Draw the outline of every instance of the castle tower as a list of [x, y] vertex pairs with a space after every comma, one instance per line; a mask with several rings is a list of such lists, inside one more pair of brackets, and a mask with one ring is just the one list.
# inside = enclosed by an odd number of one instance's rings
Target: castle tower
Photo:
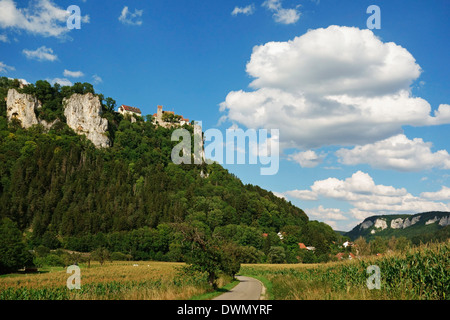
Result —
[[163, 106], [158, 106], [157, 114], [157, 118], [158, 120], [162, 120], [163, 112]]

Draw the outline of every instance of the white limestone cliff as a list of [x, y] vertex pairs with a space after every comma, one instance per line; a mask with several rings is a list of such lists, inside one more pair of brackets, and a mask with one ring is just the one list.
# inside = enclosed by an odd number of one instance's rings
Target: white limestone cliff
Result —
[[63, 99], [64, 113], [68, 126], [74, 130], [77, 134], [84, 135], [98, 148], [105, 148], [110, 147], [111, 143], [110, 140], [106, 134], [108, 129], [108, 120], [101, 117], [102, 109], [99, 98], [90, 93], [84, 95], [78, 94], [74, 94], [68, 99]]
[[375, 222], [375, 228], [382, 228], [380, 229], [384, 230], [388, 227], [387, 224], [386, 220], [382, 219], [377, 219]]
[[35, 97], [33, 95], [20, 93], [15, 89], [9, 89], [7, 97], [7, 117], [9, 122], [15, 119], [20, 121], [23, 128], [27, 129], [33, 126], [38, 124], [42, 125], [45, 129], [49, 130], [58, 120], [56, 120], [50, 123], [45, 120], [42, 120], [37, 117], [35, 111], [42, 107], [41, 102]]
[[402, 218], [396, 218], [398, 219], [393, 219], [391, 222], [391, 228], [394, 229], [399, 229], [403, 228], [404, 224], [404, 222]]
[[19, 93], [16, 89], [9, 89], [7, 97], [7, 115], [8, 121], [13, 121], [11, 120], [16, 119], [20, 121], [22, 126], [26, 129], [30, 128], [31, 126], [39, 124], [39, 122], [36, 116], [35, 110], [41, 108], [41, 103], [32, 95]]
[[446, 225], [450, 225], [450, 216], [446, 216], [448, 217], [442, 217], [440, 221], [439, 220], [439, 225], [443, 227], [448, 226]]
[[370, 228], [373, 224], [374, 223], [370, 220], [366, 220], [368, 221], [364, 221], [361, 225], [360, 228], [361, 229], [359, 230], [364, 229], [364, 230]]

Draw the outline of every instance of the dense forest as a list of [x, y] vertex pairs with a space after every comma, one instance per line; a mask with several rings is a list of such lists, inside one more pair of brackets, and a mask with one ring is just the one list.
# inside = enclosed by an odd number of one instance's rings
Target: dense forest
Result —
[[[218, 164], [188, 165], [176, 165], [171, 162], [171, 150], [177, 143], [171, 141], [172, 129], [153, 126], [150, 115], [135, 122], [115, 112], [116, 101], [94, 92], [93, 85], [77, 83], [71, 87], [52, 86], [47, 81], [38, 81], [21, 89], [18, 80], [0, 78], [0, 216], [5, 224], [14, 224], [23, 235], [25, 244], [29, 251], [41, 246], [51, 249], [61, 248], [81, 252], [90, 252], [99, 248], [128, 255], [135, 259], [151, 259], [167, 261], [182, 261], [192, 247], [175, 226], [182, 224], [194, 227], [213, 238], [224, 238], [242, 248], [242, 262], [314, 262], [327, 260], [332, 242], [337, 240], [338, 235], [328, 225], [309, 220], [304, 212], [290, 203], [257, 186], [245, 184]], [[107, 149], [96, 149], [92, 143], [83, 136], [79, 136], [65, 124], [62, 99], [74, 93], [89, 93], [98, 94], [103, 107], [103, 117], [109, 120], [109, 135], [114, 146]], [[9, 123], [6, 116], [6, 96], [9, 88], [16, 88], [21, 92], [35, 95], [42, 102], [42, 108], [36, 112], [38, 117], [50, 120], [59, 119], [47, 133], [41, 125], [24, 130], [16, 119]], [[316, 248], [315, 254], [306, 254], [298, 246], [299, 241]], [[202, 171], [208, 174], [207, 178], [201, 176]]]

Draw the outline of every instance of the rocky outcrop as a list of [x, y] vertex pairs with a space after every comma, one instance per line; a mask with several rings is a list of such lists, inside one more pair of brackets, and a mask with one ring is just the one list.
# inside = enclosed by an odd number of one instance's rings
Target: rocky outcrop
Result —
[[20, 121], [22, 126], [27, 129], [34, 125], [39, 124], [35, 111], [41, 107], [41, 103], [32, 95], [19, 93], [16, 89], [9, 89], [7, 97], [7, 117], [9, 122], [15, 119]]
[[35, 97], [33, 95], [20, 93], [15, 89], [9, 89], [7, 97], [7, 116], [9, 121], [15, 119], [20, 121], [22, 126], [26, 129], [30, 128], [34, 125], [42, 125], [45, 129], [49, 130], [58, 120], [50, 123], [45, 120], [39, 119], [36, 115], [36, 111], [42, 107], [41, 102]]
[[450, 216], [446, 216], [448, 217], [442, 217], [440, 221], [439, 220], [439, 225], [443, 227], [450, 225]]
[[[98, 148], [103, 148], [110, 147], [111, 143], [106, 134], [108, 127], [108, 121], [101, 117], [102, 109], [99, 98], [90, 93], [85, 95], [75, 94], [68, 99], [64, 99], [63, 104], [65, 109], [64, 114], [66, 118], [68, 126], [74, 130], [78, 134], [84, 134]], [[56, 121], [51, 123], [40, 119], [36, 116], [36, 111], [42, 107], [41, 103], [34, 95], [20, 93], [15, 89], [9, 89], [7, 99], [7, 117], [9, 122], [15, 119], [20, 121], [22, 126], [27, 129], [35, 125], [41, 125], [48, 130], [54, 125]]]
[[360, 230], [364, 230], [370, 228], [373, 224], [374, 223], [370, 220], [367, 220], [363, 222], [360, 227]]
[[405, 219], [404, 223], [403, 224], [403, 229], [407, 228], [415, 224], [420, 220], [421, 216], [414, 216], [416, 217], [412, 217], [411, 220], [409, 218]]
[[391, 228], [395, 229], [399, 229], [403, 228], [404, 222], [402, 218], [397, 218], [399, 219], [395, 219], [391, 221]]
[[386, 220], [382, 219], [377, 219], [375, 222], [375, 228], [381, 228], [383, 230], [387, 229], [387, 224]]
[[108, 120], [101, 117], [102, 109], [99, 98], [90, 93], [84, 95], [78, 94], [74, 94], [68, 99], [63, 99], [64, 113], [68, 126], [74, 130], [78, 134], [84, 135], [98, 148], [106, 148], [111, 146], [110, 140], [106, 134], [108, 129]]
[[426, 221], [425, 225], [433, 224], [434, 223], [440, 220], [438, 217], [433, 217], [435, 218], [430, 219], [427, 221]]

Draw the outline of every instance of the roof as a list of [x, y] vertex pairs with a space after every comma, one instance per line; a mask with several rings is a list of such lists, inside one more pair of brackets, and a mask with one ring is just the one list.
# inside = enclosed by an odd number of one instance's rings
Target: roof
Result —
[[302, 249], [306, 249], [307, 248], [305, 244], [303, 243], [299, 243], [299, 248]]
[[128, 106], [124, 105], [123, 105], [119, 108], [123, 108], [126, 112], [127, 111], [140, 114], [142, 113], [140, 109], [138, 108]]

